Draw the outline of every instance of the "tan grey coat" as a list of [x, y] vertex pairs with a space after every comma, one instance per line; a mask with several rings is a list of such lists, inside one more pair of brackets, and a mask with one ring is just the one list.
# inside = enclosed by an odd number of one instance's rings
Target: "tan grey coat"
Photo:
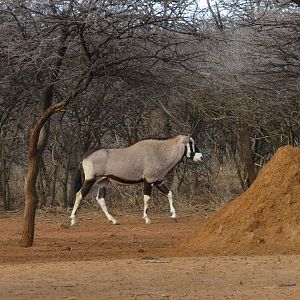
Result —
[[71, 226], [76, 223], [75, 215], [81, 201], [87, 194], [93, 185], [98, 182], [98, 191], [96, 199], [107, 217], [113, 224], [118, 224], [117, 220], [111, 216], [107, 209], [104, 198], [106, 194], [107, 185], [109, 181], [118, 184], [132, 184], [144, 182], [144, 208], [143, 217], [148, 225], [152, 222], [148, 217], [147, 213], [148, 209], [148, 203], [153, 185], [168, 196], [170, 206], [171, 218], [176, 218], [176, 213], [173, 204], [172, 192], [163, 184], [163, 180], [166, 176], [185, 156], [197, 162], [202, 160], [202, 154], [198, 152], [193, 139], [183, 135], [180, 135], [173, 138], [161, 140], [157, 139], [151, 139], [143, 140], [129, 147], [120, 149], [102, 149], [88, 152], [83, 158], [82, 165], [84, 171], [85, 179], [84, 183], [76, 195], [75, 203], [71, 215]]
[[180, 135], [167, 140], [154, 140], [156, 139], [143, 140], [129, 147], [120, 149], [103, 149], [95, 151], [84, 159], [82, 164], [85, 174], [85, 178], [87, 181], [96, 177], [100, 181], [103, 177], [113, 178], [116, 181], [124, 182], [133, 183], [139, 182], [145, 180], [150, 183], [162, 181], [165, 177], [183, 158], [185, 150], [185, 145], [188, 141], [188, 137]]

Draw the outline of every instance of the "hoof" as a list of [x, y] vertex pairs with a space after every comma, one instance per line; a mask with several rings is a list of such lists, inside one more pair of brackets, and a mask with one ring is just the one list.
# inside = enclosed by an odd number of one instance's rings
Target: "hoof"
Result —
[[118, 221], [114, 220], [115, 221], [111, 221], [112, 225], [120, 225], [120, 223]]
[[149, 218], [147, 221], [146, 219], [146, 224], [153, 224], [153, 223]]
[[176, 219], [176, 214], [172, 214], [170, 217], [170, 218], [175, 219]]

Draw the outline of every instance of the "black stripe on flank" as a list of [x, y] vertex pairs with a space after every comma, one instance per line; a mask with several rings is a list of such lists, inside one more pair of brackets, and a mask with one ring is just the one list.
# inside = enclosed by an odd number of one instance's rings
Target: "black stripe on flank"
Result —
[[143, 179], [137, 180], [129, 180], [122, 178], [112, 175], [106, 175], [108, 176], [104, 176], [115, 181], [125, 184], [135, 184], [140, 183], [144, 181]]

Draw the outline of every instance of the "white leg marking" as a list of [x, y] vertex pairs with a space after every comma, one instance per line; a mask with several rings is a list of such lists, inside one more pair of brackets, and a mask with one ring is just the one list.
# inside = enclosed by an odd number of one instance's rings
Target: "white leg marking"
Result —
[[80, 190], [76, 195], [75, 203], [70, 217], [71, 221], [71, 226], [75, 225], [76, 223], [76, 212], [79, 206], [81, 199], [82, 201], [82, 195]]
[[145, 220], [146, 224], [150, 224], [152, 223], [150, 219], [149, 219], [147, 214], [148, 206], [149, 208], [148, 202], [150, 198], [150, 196], [146, 195], [144, 195], [144, 208], [143, 217]]
[[99, 198], [97, 194], [97, 196], [96, 199], [102, 209], [108, 220], [112, 222], [113, 225], [118, 224], [117, 220], [113, 218], [111, 214], [108, 211], [106, 206], [105, 199], [103, 198]]
[[175, 209], [173, 205], [173, 198], [172, 193], [170, 190], [169, 193], [167, 195], [169, 201], [171, 216], [171, 218], [176, 218], [176, 213]]

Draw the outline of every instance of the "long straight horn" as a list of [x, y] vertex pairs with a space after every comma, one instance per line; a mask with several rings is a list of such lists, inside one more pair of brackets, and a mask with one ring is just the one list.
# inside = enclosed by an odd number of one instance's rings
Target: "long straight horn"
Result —
[[189, 137], [192, 136], [193, 136], [194, 132], [198, 126], [202, 119], [200, 118], [199, 118], [192, 128], [191, 132], [189, 136]]
[[165, 106], [160, 100], [156, 99], [150, 99], [153, 101], [157, 104], [159, 105], [159, 106], [167, 116], [169, 116], [172, 121], [182, 130], [185, 131], [185, 129], [182, 125], [182, 124], [177, 121], [177, 120]]

